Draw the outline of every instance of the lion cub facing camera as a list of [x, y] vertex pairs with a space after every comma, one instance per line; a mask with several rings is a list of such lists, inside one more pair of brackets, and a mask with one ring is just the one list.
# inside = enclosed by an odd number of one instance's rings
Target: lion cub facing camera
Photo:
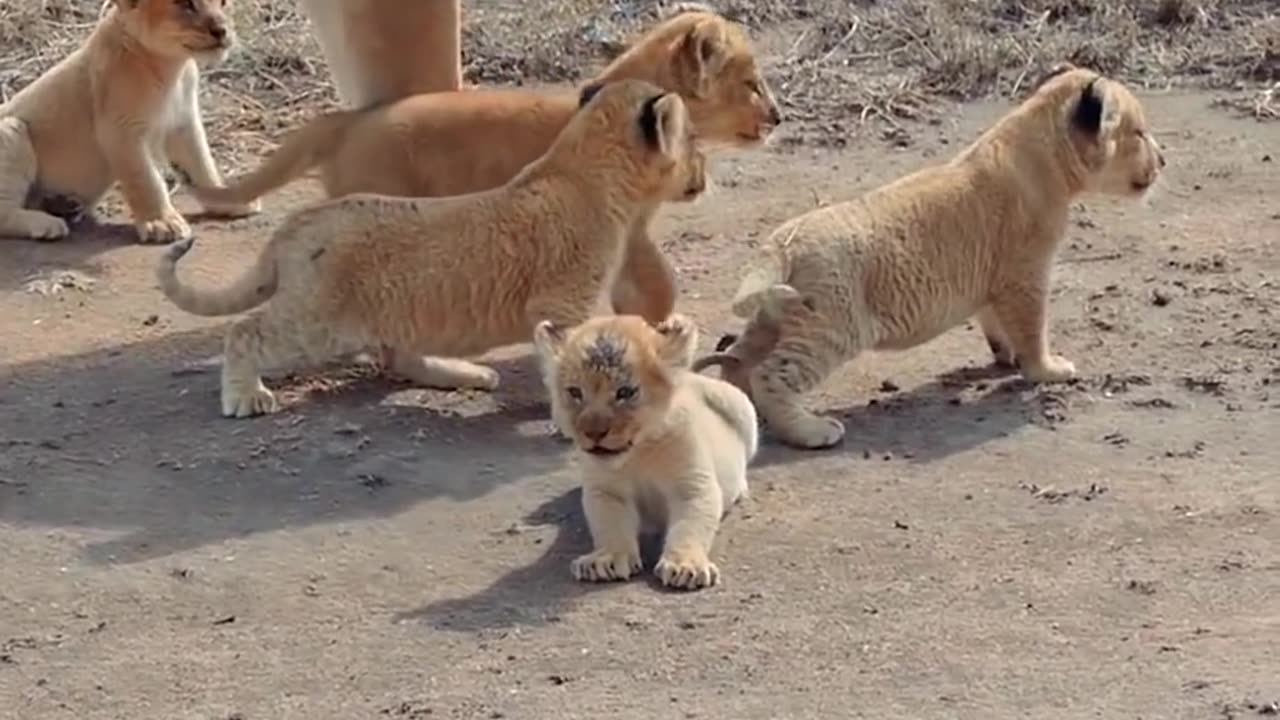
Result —
[[261, 369], [314, 364], [364, 351], [381, 351], [394, 371], [427, 386], [494, 388], [499, 380], [494, 370], [460, 359], [503, 346], [530, 341], [536, 324], [544, 320], [573, 325], [588, 318], [622, 261], [627, 235], [637, 218], [667, 201], [690, 201], [706, 190], [705, 159], [694, 143], [683, 100], [647, 82], [634, 80], [589, 86], [582, 91], [582, 107], [544, 155], [499, 188], [443, 198], [410, 198], [352, 194], [295, 212], [278, 227], [250, 270], [227, 287], [211, 290], [188, 286], [176, 276], [176, 263], [191, 248], [191, 241], [176, 243], [163, 255], [157, 270], [161, 290], [176, 306], [199, 315], [224, 315], [246, 311], [270, 300], [265, 308], [231, 325], [225, 341], [221, 402], [223, 415], [241, 417], [276, 411], [276, 399], [260, 380]]
[[844, 425], [835, 418], [821, 417], [802, 407], [801, 398], [841, 365], [866, 349], [901, 350], [920, 345], [975, 315], [998, 362], [1018, 365], [1024, 378], [1034, 382], [1066, 381], [1076, 374], [1073, 363], [1049, 351], [1047, 309], [1052, 261], [1066, 227], [1070, 204], [1084, 192], [1140, 199], [1158, 179], [1165, 161], [1150, 132], [1141, 104], [1123, 85], [1085, 69], [1059, 65], [1026, 100], [946, 164], [923, 169], [855, 199], [815, 210], [790, 220], [775, 230], [746, 271], [732, 304], [734, 314], [748, 319], [746, 329], [726, 352], [699, 360], [695, 369], [720, 363], [725, 378], [748, 391], [769, 428], [788, 444], [812, 448], [834, 446], [844, 435]]
[[666, 528], [663, 551], [654, 571], [665, 586], [694, 590], [718, 583], [720, 572], [708, 557], [722, 517], [747, 491], [746, 468], [758, 450], [757, 414], [746, 395], [728, 383], [688, 371], [698, 339], [694, 322], [677, 313], [655, 326], [636, 316], [597, 316], [574, 328], [543, 321], [535, 330], [535, 343], [551, 400], [553, 419], [561, 431], [574, 440], [579, 450], [583, 489], [582, 502], [594, 545], [594, 551], [571, 562], [572, 575], [583, 581], [625, 580], [642, 569], [638, 537], [642, 530]]
[[[172, 207], [160, 168], [170, 160], [197, 186], [222, 182], [210, 152], [198, 105], [199, 63], [219, 63], [235, 42], [222, 0], [105, 0], [101, 19], [84, 44], [0, 107], [0, 235], [52, 240], [68, 235], [67, 218], [91, 210], [117, 181], [142, 243], [170, 242], [191, 235], [186, 220]], [[209, 203], [204, 207], [220, 215], [247, 215], [257, 211], [257, 203]]]

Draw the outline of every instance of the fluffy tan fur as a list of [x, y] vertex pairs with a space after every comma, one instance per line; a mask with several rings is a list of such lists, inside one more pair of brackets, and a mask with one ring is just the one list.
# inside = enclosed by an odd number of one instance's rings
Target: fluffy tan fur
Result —
[[570, 324], [586, 320], [621, 261], [627, 232], [637, 218], [667, 201], [692, 200], [705, 189], [705, 160], [692, 141], [685, 107], [679, 96], [642, 81], [622, 81], [585, 91], [585, 104], [543, 156], [501, 187], [472, 194], [430, 200], [359, 194], [337, 199], [294, 213], [276, 230], [252, 269], [227, 288], [201, 291], [176, 278], [176, 263], [190, 248], [191, 242], [176, 243], [161, 261], [157, 274], [164, 294], [182, 309], [205, 316], [243, 312], [271, 299], [266, 308], [233, 324], [226, 338], [222, 379], [222, 411], [238, 418], [276, 410], [276, 400], [259, 379], [260, 368], [285, 367], [371, 350], [382, 350], [395, 371], [423, 384], [440, 387], [495, 387], [495, 371], [458, 358], [452, 366], [424, 360], [422, 355], [459, 358], [531, 339], [534, 327], [544, 319]]
[[362, 108], [395, 100], [415, 94], [459, 90], [462, 82], [460, 47], [460, 0], [431, 0], [411, 2], [389, 2], [385, 0], [300, 0], [300, 6], [309, 19], [327, 62], [339, 98], [346, 108]]
[[1074, 364], [1049, 351], [1047, 309], [1052, 261], [1065, 229], [1069, 205], [1084, 192], [1139, 198], [1157, 181], [1165, 161], [1151, 134], [1141, 104], [1123, 85], [1087, 70], [1061, 65], [1024, 101], [947, 164], [920, 170], [854, 200], [822, 208], [791, 219], [774, 231], [743, 279], [732, 305], [737, 316], [750, 319], [744, 332], [725, 353], [699, 360], [695, 368], [721, 363], [724, 376], [748, 391], [769, 428], [788, 444], [812, 448], [832, 446], [844, 436], [844, 425], [836, 418], [820, 417], [801, 406], [802, 395], [864, 349], [902, 350], [924, 343], [975, 315], [999, 363], [1017, 364], [1025, 378], [1034, 382], [1063, 381], [1075, 376]]
[[[233, 45], [234, 35], [220, 0], [118, 0], [103, 7], [101, 19], [84, 44], [0, 107], [0, 235], [47, 239], [67, 236], [67, 220], [92, 208], [117, 181], [143, 242], [167, 242], [191, 236], [187, 223], [171, 204], [160, 169], [170, 161], [194, 183], [205, 186], [222, 182], [208, 146], [198, 104], [199, 64], [220, 62]], [[245, 215], [256, 211], [256, 202], [209, 202], [205, 208], [221, 215]]]
[[572, 576], [583, 581], [625, 580], [642, 570], [638, 536], [645, 531], [665, 531], [662, 552], [654, 571], [665, 586], [693, 590], [717, 584], [721, 573], [709, 556], [723, 516], [747, 491], [746, 469], [759, 448], [756, 413], [747, 395], [728, 383], [688, 371], [698, 339], [695, 323], [677, 313], [655, 326], [636, 316], [599, 316], [571, 329], [545, 321], [536, 328], [534, 338], [558, 429], [574, 440], [579, 451], [583, 506], [595, 548], [571, 563]]
[[[321, 115], [291, 133], [255, 170], [229, 181], [227, 186], [192, 190], [200, 199], [223, 203], [248, 202], [318, 166], [327, 194], [332, 197], [360, 192], [419, 197], [437, 197], [473, 192], [499, 186], [544, 152], [574, 114], [577, 99], [570, 93], [543, 93], [517, 89], [489, 89], [418, 95], [363, 111], [341, 111]], [[701, 142], [738, 146], [761, 144], [780, 120], [779, 109], [757, 65], [749, 39], [742, 27], [704, 8], [681, 6], [603, 70], [595, 82], [642, 78], [684, 98]], [[626, 260], [612, 296], [615, 311], [640, 314], [656, 322], [672, 311], [676, 294], [673, 270], [648, 233], [649, 217], [637, 218]]]

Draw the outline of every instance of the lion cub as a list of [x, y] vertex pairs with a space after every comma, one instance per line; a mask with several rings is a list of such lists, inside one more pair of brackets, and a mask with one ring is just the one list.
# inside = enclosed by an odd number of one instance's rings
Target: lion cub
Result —
[[498, 379], [494, 370], [459, 359], [447, 367], [434, 360], [480, 354], [497, 347], [528, 341], [541, 320], [572, 324], [586, 320], [621, 263], [627, 234], [635, 219], [667, 201], [690, 201], [705, 191], [705, 160], [693, 141], [682, 98], [643, 81], [622, 81], [583, 89], [581, 109], [547, 151], [506, 184], [487, 191], [444, 198], [405, 198], [359, 194], [336, 199], [294, 213], [273, 233], [253, 268], [229, 286], [212, 291], [190, 287], [176, 277], [176, 262], [191, 248], [191, 241], [175, 243], [161, 260], [157, 274], [164, 294], [183, 310], [205, 316], [243, 312], [272, 299], [265, 309], [236, 322], [227, 333], [222, 374], [222, 412], [228, 416], [243, 417], [277, 410], [275, 398], [259, 379], [260, 368], [321, 361], [362, 351], [382, 349], [394, 370], [427, 386], [495, 387]]
[[[84, 44], [0, 107], [0, 235], [50, 240], [68, 235], [67, 221], [45, 210], [73, 217], [93, 208], [117, 180], [142, 242], [168, 242], [191, 235], [186, 221], [172, 206], [159, 166], [171, 161], [198, 186], [222, 181], [210, 153], [198, 106], [199, 63], [219, 63], [234, 44], [234, 35], [221, 0], [113, 0]], [[246, 215], [256, 211], [256, 203], [204, 204], [208, 210], [226, 215]]]
[[599, 316], [571, 329], [544, 320], [535, 330], [535, 342], [557, 427], [574, 440], [580, 451], [583, 505], [595, 550], [571, 562], [573, 576], [584, 581], [625, 580], [642, 569], [637, 535], [643, 530], [666, 528], [664, 547], [654, 572], [665, 586], [688, 589], [706, 588], [719, 582], [719, 568], [708, 557], [722, 517], [747, 491], [746, 469], [758, 450], [757, 416], [747, 396], [729, 383], [688, 371], [699, 334], [693, 322], [677, 312], [654, 327], [637, 316]]
[[863, 350], [902, 350], [924, 343], [975, 315], [998, 362], [1018, 365], [1024, 378], [1034, 382], [1066, 381], [1076, 374], [1073, 363], [1049, 351], [1047, 309], [1052, 261], [1065, 229], [1070, 204], [1081, 194], [1092, 192], [1141, 198], [1158, 179], [1166, 162], [1150, 132], [1141, 104], [1123, 85], [1091, 71], [1065, 65], [1055, 68], [1032, 95], [948, 163], [916, 172], [851, 201], [824, 207], [788, 221], [774, 231], [746, 272], [733, 301], [734, 314], [749, 319], [745, 331], [726, 352], [699, 360], [696, 369], [719, 363], [726, 378], [749, 391], [767, 425], [789, 444], [811, 448], [834, 446], [845, 434], [841, 421], [815, 415], [801, 405], [801, 396]]

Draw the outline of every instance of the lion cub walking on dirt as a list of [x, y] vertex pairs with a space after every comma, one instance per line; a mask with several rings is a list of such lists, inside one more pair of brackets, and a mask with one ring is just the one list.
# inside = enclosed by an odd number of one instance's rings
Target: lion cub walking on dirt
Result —
[[757, 414], [745, 394], [728, 383], [688, 371], [697, 342], [697, 327], [678, 312], [654, 327], [637, 316], [599, 316], [571, 329], [544, 321], [535, 329], [535, 342], [557, 427], [575, 441], [579, 450], [583, 487], [582, 502], [594, 545], [593, 551], [571, 562], [571, 571], [577, 579], [587, 581], [625, 580], [642, 570], [638, 536], [642, 530], [665, 528], [664, 548], [654, 571], [664, 585], [692, 590], [717, 584], [720, 572], [708, 557], [722, 517], [747, 491], [746, 469], [758, 450]]
[[339, 356], [381, 349], [394, 370], [423, 384], [439, 387], [496, 387], [498, 377], [492, 369], [461, 360], [448, 367], [422, 358], [459, 358], [530, 340], [539, 321], [575, 324], [588, 318], [621, 263], [627, 235], [636, 218], [667, 201], [690, 201], [705, 191], [705, 160], [694, 144], [684, 103], [679, 96], [640, 80], [585, 87], [580, 110], [545, 154], [501, 187], [468, 195], [418, 199], [356, 194], [295, 212], [274, 232], [253, 268], [228, 287], [212, 291], [193, 288], [176, 278], [176, 263], [191, 248], [191, 242], [176, 243], [161, 260], [157, 273], [163, 293], [180, 308], [202, 316], [244, 312], [271, 299], [268, 307], [232, 325], [226, 338], [222, 374], [222, 412], [228, 416], [243, 417], [277, 410], [276, 399], [260, 380], [260, 369], [322, 362]]
[[783, 223], [763, 245], [758, 259], [746, 272], [732, 304], [735, 315], [749, 319], [743, 335], [724, 353], [698, 360], [696, 369], [720, 363], [725, 378], [748, 390], [765, 422], [788, 444], [812, 448], [832, 446], [845, 435], [841, 421], [816, 415], [800, 405], [802, 395], [864, 349], [903, 350], [923, 343], [976, 315], [998, 363], [1017, 364], [1025, 378], [1034, 382], [1066, 381], [1076, 374], [1073, 363], [1049, 352], [1047, 310], [1052, 261], [1064, 233], [1070, 204], [1083, 192], [1138, 198], [1156, 182], [1166, 161], [1150, 133], [1141, 104], [1124, 86], [1090, 71], [1065, 65], [1055, 68], [1032, 95], [948, 163], [918, 171], [856, 199], [815, 210]]
[[[221, 179], [210, 153], [198, 106], [199, 63], [219, 63], [234, 45], [234, 35], [221, 0], [107, 0], [102, 18], [84, 44], [0, 107], [0, 235], [50, 240], [68, 235], [67, 220], [45, 210], [71, 218], [92, 209], [117, 180], [142, 242], [171, 242], [191, 235], [186, 220], [172, 207], [160, 168], [171, 160], [195, 185], [219, 184]], [[257, 203], [205, 204], [206, 209], [224, 215], [247, 215], [257, 211]]]

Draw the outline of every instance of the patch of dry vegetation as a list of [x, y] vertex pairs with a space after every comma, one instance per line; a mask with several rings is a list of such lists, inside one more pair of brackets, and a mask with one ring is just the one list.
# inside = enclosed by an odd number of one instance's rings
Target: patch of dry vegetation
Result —
[[[876, 118], [891, 139], [905, 139], [907, 123], [931, 116], [939, 98], [964, 100], [997, 94], [1017, 97], [1050, 64], [1065, 59], [1110, 73], [1141, 86], [1158, 87], [1179, 83], [1235, 92], [1229, 103], [1260, 118], [1276, 117], [1274, 84], [1280, 82], [1280, 10], [1273, 0], [720, 0], [710, 3], [759, 32], [786, 38], [770, 70], [790, 117], [806, 129], [797, 139], [838, 144], [855, 133], [854, 126]], [[218, 149], [256, 156], [299, 119], [335, 103], [320, 52], [293, 0], [232, 0], [242, 46], [225, 65], [210, 71], [205, 107]], [[654, 20], [655, 3], [649, 0], [464, 0], [464, 64], [469, 82], [499, 84], [575, 81], [590, 73]], [[9, 96], [71, 50], [88, 33], [98, 14], [99, 0], [0, 0], [0, 99]]]

